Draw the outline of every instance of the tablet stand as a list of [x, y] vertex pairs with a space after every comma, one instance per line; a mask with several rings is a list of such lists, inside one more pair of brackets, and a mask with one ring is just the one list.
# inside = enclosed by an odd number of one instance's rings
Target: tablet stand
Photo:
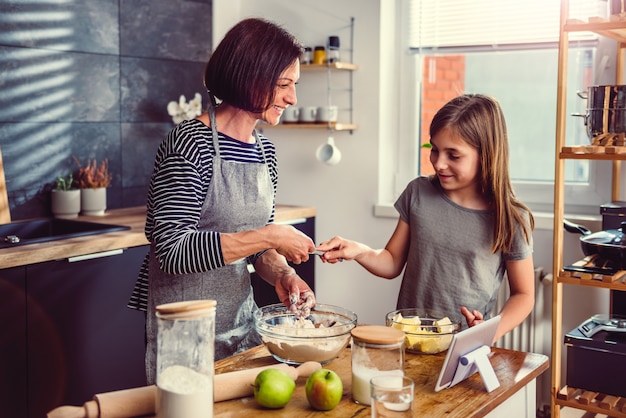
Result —
[[490, 346], [484, 345], [460, 357], [458, 365], [454, 376], [451, 385], [452, 386], [468, 377], [478, 369], [478, 371], [488, 392], [490, 392], [499, 387], [500, 385], [494, 370], [488, 358], [488, 356], [491, 351]]

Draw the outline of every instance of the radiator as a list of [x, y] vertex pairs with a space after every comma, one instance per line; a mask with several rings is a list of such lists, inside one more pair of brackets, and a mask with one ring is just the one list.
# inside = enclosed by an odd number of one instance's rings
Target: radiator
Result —
[[[545, 273], [542, 267], [537, 267], [535, 270], [535, 306], [527, 318], [519, 325], [514, 329], [499, 339], [494, 345], [497, 347], [526, 352], [530, 352], [541, 353], [544, 334], [544, 324], [549, 324], [549, 318], [546, 323], [544, 308], [544, 284], [551, 283], [551, 275]], [[509, 295], [509, 287], [508, 282], [505, 277], [500, 288], [499, 293], [494, 312], [500, 312]], [[550, 332], [549, 327], [545, 332]]]

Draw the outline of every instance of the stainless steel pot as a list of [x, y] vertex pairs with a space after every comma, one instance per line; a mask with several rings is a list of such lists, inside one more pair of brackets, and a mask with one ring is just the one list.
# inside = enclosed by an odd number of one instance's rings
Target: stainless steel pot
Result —
[[612, 133], [626, 133], [626, 85], [606, 85], [604, 86], [593, 86], [589, 87], [586, 94], [582, 93], [578, 93], [579, 97], [587, 100], [587, 112], [585, 115], [577, 114], [573, 116], [579, 116], [584, 118], [584, 122], [587, 128], [587, 133], [590, 138], [603, 134]]
[[586, 227], [564, 220], [564, 227], [569, 232], [581, 234], [580, 240], [583, 253], [587, 256], [596, 255], [613, 262], [616, 268], [622, 269], [626, 269], [626, 222], [621, 222], [621, 229], [606, 230], [593, 233]]

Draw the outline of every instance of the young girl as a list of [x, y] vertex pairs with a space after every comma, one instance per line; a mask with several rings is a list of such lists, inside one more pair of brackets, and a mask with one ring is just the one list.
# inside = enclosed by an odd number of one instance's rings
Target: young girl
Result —
[[462, 312], [469, 327], [478, 324], [491, 315], [500, 285], [506, 274], [511, 289], [510, 297], [500, 312], [502, 318], [494, 341], [522, 322], [534, 306], [534, 270], [532, 256], [532, 233], [534, 221], [530, 210], [515, 197], [509, 177], [508, 162], [508, 144], [505, 120], [499, 103], [492, 98], [477, 94], [468, 94], [453, 99], [437, 112], [430, 127], [431, 162], [436, 174], [430, 177], [419, 177], [410, 182], [394, 205], [400, 215], [395, 231], [384, 249], [375, 250], [362, 243], [335, 237], [319, 245], [317, 249], [327, 252], [321, 257], [324, 262], [335, 263], [343, 259], [356, 261], [373, 274], [388, 279], [396, 278], [405, 269], [396, 308], [426, 308], [446, 312]]

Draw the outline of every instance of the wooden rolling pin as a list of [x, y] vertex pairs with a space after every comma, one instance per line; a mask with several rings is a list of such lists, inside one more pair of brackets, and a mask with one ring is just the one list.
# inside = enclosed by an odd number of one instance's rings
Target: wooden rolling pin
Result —
[[[60, 406], [49, 412], [46, 418], [128, 418], [155, 414], [156, 385], [147, 386], [104, 393], [95, 395], [93, 400], [87, 402], [82, 406]], [[259, 372], [265, 369], [272, 368], [284, 370], [295, 380], [299, 377], [306, 377], [322, 367], [319, 362], [305, 362], [296, 368], [283, 363], [226, 373], [214, 375], [214, 403], [253, 395], [253, 383]]]

